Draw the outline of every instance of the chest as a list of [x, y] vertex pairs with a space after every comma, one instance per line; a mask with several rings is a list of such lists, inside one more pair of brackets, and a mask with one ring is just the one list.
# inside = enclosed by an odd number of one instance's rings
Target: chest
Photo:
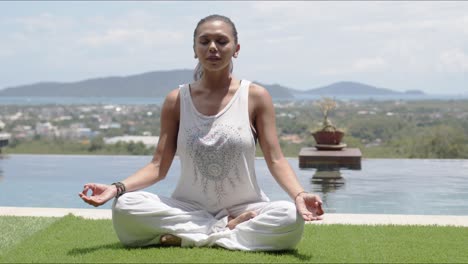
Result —
[[206, 116], [212, 116], [217, 114], [227, 107], [233, 98], [236, 93], [230, 92], [226, 94], [218, 94], [198, 93], [194, 93], [191, 95], [193, 104], [197, 111], [202, 114]]

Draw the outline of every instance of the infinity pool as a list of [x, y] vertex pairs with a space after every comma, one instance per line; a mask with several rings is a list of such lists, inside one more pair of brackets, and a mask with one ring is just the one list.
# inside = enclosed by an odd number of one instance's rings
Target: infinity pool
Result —
[[[314, 169], [302, 170], [298, 168], [298, 158], [290, 158], [288, 160], [306, 190], [319, 194], [323, 199], [326, 212], [335, 213], [409, 214], [440, 215], [468, 215], [468, 160], [429, 160], [407, 159], [363, 159], [361, 170], [347, 170], [323, 172]], [[0, 160], [0, 206], [43, 207], [93, 208], [81, 201], [77, 195], [84, 183], [91, 182], [111, 183], [125, 178], [146, 164], [152, 158], [148, 156], [88, 156], [66, 155], [10, 155]], [[270, 175], [264, 159], [256, 159], [256, 172], [260, 186], [271, 200], [290, 199]], [[175, 187], [180, 169], [180, 161], [176, 158], [165, 180], [145, 190], [169, 197]], [[109, 203], [100, 208], [111, 208]]]

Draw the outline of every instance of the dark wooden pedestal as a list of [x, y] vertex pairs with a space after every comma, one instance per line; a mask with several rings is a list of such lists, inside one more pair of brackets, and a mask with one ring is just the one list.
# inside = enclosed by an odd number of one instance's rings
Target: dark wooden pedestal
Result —
[[341, 150], [318, 150], [314, 147], [305, 147], [300, 150], [299, 157], [299, 168], [314, 168], [322, 170], [345, 168], [350, 169], [357, 170], [361, 170], [361, 159], [362, 155], [360, 149], [356, 148], [345, 148]]

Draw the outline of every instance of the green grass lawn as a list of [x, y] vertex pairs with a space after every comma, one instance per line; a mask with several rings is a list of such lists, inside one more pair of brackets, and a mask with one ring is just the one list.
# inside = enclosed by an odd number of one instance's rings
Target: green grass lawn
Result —
[[[62, 263], [79, 262], [107, 263], [111, 262], [126, 263], [159, 263], [164, 262], [197, 263], [279, 263], [304, 262], [308, 263], [341, 262], [350, 263], [401, 262], [430, 262], [441, 263], [468, 262], [468, 228], [424, 226], [364, 226], [342, 225], [306, 225], [304, 236], [296, 250], [281, 252], [248, 252], [232, 251], [220, 248], [186, 248], [168, 247], [124, 248], [119, 242], [113, 229], [111, 220], [88, 220], [70, 215], [62, 218], [0, 217], [0, 231], [2, 235], [0, 242], [0, 261], [9, 263], [18, 262], [58, 262]], [[9, 238], [3, 239], [5, 233]]]
[[46, 227], [51, 224], [59, 218], [43, 217], [0, 217], [0, 257], [3, 252], [10, 248], [14, 246], [22, 240], [29, 236]]

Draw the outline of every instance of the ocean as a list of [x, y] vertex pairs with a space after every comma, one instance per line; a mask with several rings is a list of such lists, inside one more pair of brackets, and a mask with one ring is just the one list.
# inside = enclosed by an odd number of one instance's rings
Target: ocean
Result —
[[[101, 105], [160, 105], [164, 102], [164, 97], [20, 97], [0, 96], [0, 105]], [[371, 96], [355, 95], [349, 95], [329, 96], [337, 100], [348, 101], [355, 100], [360, 101], [364, 100], [387, 101], [401, 100], [405, 101], [428, 100], [459, 100], [468, 99], [468, 94], [453, 94], [449, 95], [437, 94], [414, 95], [408, 94], [397, 94], [395, 95], [375, 95]], [[318, 100], [323, 97], [320, 95], [313, 95], [295, 94], [295, 99], [285, 99], [275, 98], [273, 102], [296, 101], [301, 101]]]

